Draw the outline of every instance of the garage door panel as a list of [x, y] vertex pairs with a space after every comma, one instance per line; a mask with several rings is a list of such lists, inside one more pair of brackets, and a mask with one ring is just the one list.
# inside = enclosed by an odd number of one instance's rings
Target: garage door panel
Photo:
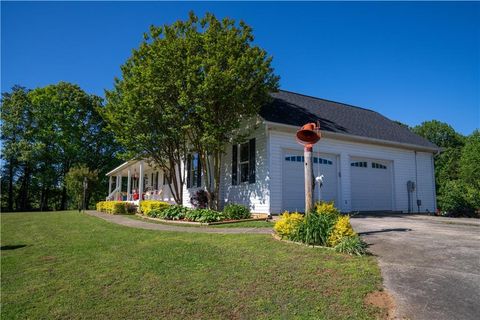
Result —
[[352, 203], [352, 210], [358, 211], [392, 210], [392, 164], [388, 161], [369, 159], [355, 158], [351, 158], [351, 181]]
[[[292, 211], [304, 211], [305, 203], [304, 176], [304, 157], [302, 153], [292, 152], [285, 152], [283, 159], [283, 210]], [[315, 153], [313, 157], [313, 164], [314, 176], [324, 175], [324, 183], [321, 192], [321, 199], [323, 200], [336, 202], [337, 198], [337, 169], [336, 156]], [[317, 186], [314, 191], [314, 199], [318, 200], [319, 196]]]

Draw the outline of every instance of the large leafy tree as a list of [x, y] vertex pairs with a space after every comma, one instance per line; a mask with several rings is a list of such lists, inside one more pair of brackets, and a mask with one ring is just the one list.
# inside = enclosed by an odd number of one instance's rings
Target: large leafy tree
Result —
[[[1, 113], [2, 129], [1, 140], [2, 138], [2, 156], [3, 166], [2, 183], [8, 180], [7, 187], [2, 194], [7, 194], [7, 209], [12, 211], [15, 203], [17, 208], [21, 210], [28, 210], [31, 206], [31, 200], [29, 194], [29, 188], [36, 159], [40, 149], [34, 138], [35, 134], [35, 122], [31, 110], [31, 102], [29, 96], [29, 90], [23, 87], [16, 86], [9, 92], [2, 93]], [[17, 193], [17, 199], [14, 198]]]
[[[8, 189], [7, 210], [48, 209], [54, 207], [58, 209], [66, 209], [68, 204], [68, 196], [65, 181], [66, 173], [76, 164], [83, 163], [92, 169], [98, 169], [102, 178], [102, 182], [106, 185], [106, 179], [103, 174], [118, 162], [115, 156], [119, 149], [118, 145], [114, 142], [112, 134], [104, 131], [105, 123], [98, 111], [103, 103], [100, 98], [86, 93], [74, 84], [61, 82], [57, 84], [35, 89], [30, 91], [19, 87], [14, 87], [11, 92], [4, 93], [2, 99], [2, 155], [4, 162], [4, 171], [8, 180]], [[98, 190], [94, 190], [93, 197], [99, 196]], [[17, 200], [11, 201], [16, 196]]]
[[[183, 186], [184, 178], [180, 169], [180, 162], [186, 160], [186, 153], [190, 151], [198, 152], [211, 207], [218, 208], [221, 160], [226, 144], [238, 139], [241, 125], [256, 115], [260, 108], [269, 98], [269, 92], [277, 89], [278, 77], [273, 74], [271, 59], [263, 49], [253, 45], [253, 30], [243, 22], [238, 23], [226, 18], [220, 21], [211, 13], [200, 19], [191, 12], [188, 20], [176, 22], [169, 26], [152, 27], [140, 46], [122, 68], [122, 79], [116, 80], [114, 90], [107, 92], [108, 103], [104, 114], [119, 141], [136, 156], [152, 159], [158, 167], [179, 175], [178, 183]], [[172, 188], [177, 200], [181, 199], [181, 189]], [[177, 179], [168, 181], [175, 184]], [[177, 171], [171, 170], [175, 164]]]
[[467, 137], [466, 142], [461, 154], [460, 163], [460, 176], [463, 181], [480, 190], [480, 132], [477, 128], [471, 135]]
[[464, 140], [463, 136], [458, 133], [448, 124], [435, 120], [426, 121], [412, 129], [412, 131], [434, 143], [443, 149], [440, 154], [436, 155], [435, 160], [435, 174], [437, 191], [441, 191], [441, 186], [450, 180], [454, 180], [459, 178], [460, 159]]
[[[85, 165], [81, 164], [76, 165], [70, 169], [66, 176], [65, 181], [67, 187], [67, 191], [71, 198], [74, 203], [78, 209], [82, 208], [83, 201], [85, 200], [86, 207], [88, 208], [89, 200], [91, 196], [92, 191], [95, 187], [98, 181], [98, 170], [92, 170]], [[87, 181], [87, 186], [84, 192], [84, 181]], [[83, 199], [84, 193], [85, 191], [85, 199]]]
[[226, 18], [220, 21], [210, 13], [200, 20], [192, 13], [186, 24], [188, 28], [185, 33], [192, 43], [194, 57], [189, 66], [191, 74], [187, 79], [187, 89], [183, 96], [190, 112], [188, 132], [192, 143], [200, 158], [210, 207], [218, 209], [221, 165], [226, 144], [235, 142], [243, 137], [239, 133], [240, 127], [257, 115], [259, 110], [270, 98], [269, 93], [278, 89], [279, 78], [274, 74], [271, 64], [272, 59], [264, 50], [252, 44], [254, 39], [252, 29], [242, 21], [237, 25], [234, 20]]
[[432, 120], [430, 121], [426, 121], [417, 126], [413, 127], [413, 132], [425, 138], [440, 147], [445, 148], [450, 148], [461, 147], [463, 144], [463, 137], [458, 133], [448, 124], [437, 120]]

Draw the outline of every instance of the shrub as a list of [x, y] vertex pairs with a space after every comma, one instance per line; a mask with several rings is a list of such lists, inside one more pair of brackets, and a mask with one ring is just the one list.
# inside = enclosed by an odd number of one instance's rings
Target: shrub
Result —
[[337, 252], [350, 254], [355, 255], [365, 255], [366, 253], [366, 248], [367, 246], [365, 242], [361, 240], [359, 236], [357, 235], [353, 235], [355, 236], [350, 236], [342, 238], [338, 244], [333, 248]]
[[152, 216], [168, 220], [178, 220], [185, 219], [186, 215], [189, 210], [189, 209], [183, 206], [179, 205], [173, 205], [161, 210], [157, 209], [150, 211], [150, 216]]
[[455, 181], [446, 181], [440, 190], [440, 194], [438, 198], [440, 210], [444, 212], [448, 215], [455, 216], [476, 216], [476, 210], [478, 210], [480, 206], [480, 192], [473, 187], [462, 181]]
[[239, 204], [235, 204], [231, 203], [226, 206], [225, 207], [223, 211], [226, 218], [228, 219], [232, 219], [236, 220], [241, 219], [247, 219], [251, 217], [251, 214], [249, 209], [245, 206]]
[[340, 216], [340, 213], [338, 209], [334, 206], [334, 202], [326, 202], [320, 201], [315, 204], [315, 212], [320, 215], [328, 215], [336, 218]]
[[348, 216], [342, 216], [337, 219], [335, 224], [329, 236], [328, 240], [328, 244], [333, 247], [337, 245], [343, 238], [347, 237], [351, 237], [356, 235], [350, 223], [350, 217]]
[[102, 201], [98, 203], [97, 202], [96, 207], [97, 211], [103, 212], [111, 214], [134, 214], [136, 211], [136, 206], [131, 203], [122, 201]]
[[185, 218], [188, 220], [205, 223], [212, 222], [220, 221], [224, 219], [226, 219], [225, 218], [222, 212], [220, 212], [208, 209], [195, 209], [187, 211]]
[[150, 211], [155, 209], [160, 210], [164, 209], [170, 206], [168, 203], [162, 201], [154, 200], [142, 200], [144, 201], [140, 201], [140, 211], [145, 215], [149, 215], [149, 213]]
[[275, 223], [274, 228], [277, 234], [284, 238], [290, 239], [297, 230], [299, 226], [302, 222], [304, 218], [303, 215], [297, 212], [293, 213], [290, 213], [286, 211], [282, 215], [280, 219]]
[[203, 209], [207, 207], [208, 203], [208, 194], [206, 190], [200, 189], [201, 190], [197, 190], [193, 196], [191, 197], [190, 201], [193, 207], [194, 208], [199, 209]]
[[336, 217], [332, 215], [328, 214], [310, 214], [306, 215], [296, 231], [291, 238], [292, 240], [301, 242], [310, 245], [314, 245], [327, 246], [328, 242], [329, 236], [336, 222]]

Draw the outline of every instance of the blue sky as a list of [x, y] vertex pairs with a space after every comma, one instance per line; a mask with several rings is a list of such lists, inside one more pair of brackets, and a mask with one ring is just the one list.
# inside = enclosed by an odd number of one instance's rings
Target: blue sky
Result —
[[142, 39], [142, 35], [151, 24], [160, 25], [187, 18], [189, 9], [201, 15], [210, 10], [219, 17], [228, 16], [238, 20], [242, 19], [253, 27], [256, 43], [272, 55], [276, 73], [281, 76], [281, 88], [288, 90], [373, 109], [392, 119], [414, 126], [425, 120], [437, 119], [449, 123], [460, 133], [468, 134], [480, 126], [480, 3], [434, 3], [428, 2], [376, 3], [308, 2], [304, 3], [270, 2], [227, 3], [97, 2], [66, 3], [62, 2], [37, 3], [21, 2], [1, 2], [1, 90], [5, 91], [15, 84], [33, 88], [61, 81], [77, 83], [88, 92], [104, 96], [104, 90], [112, 87], [114, 76], [120, 76], [120, 66]]

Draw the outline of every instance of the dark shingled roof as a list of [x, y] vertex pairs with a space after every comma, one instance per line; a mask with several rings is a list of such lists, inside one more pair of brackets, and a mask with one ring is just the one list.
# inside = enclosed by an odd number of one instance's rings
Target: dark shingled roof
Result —
[[296, 126], [301, 126], [309, 122], [320, 122], [321, 130], [389, 141], [410, 144], [430, 148], [438, 148], [436, 145], [421, 137], [415, 134], [408, 129], [394, 122], [374, 111], [350, 105], [304, 95], [287, 91], [282, 90], [271, 94], [273, 101], [262, 108], [260, 112], [260, 116], [267, 121]]

